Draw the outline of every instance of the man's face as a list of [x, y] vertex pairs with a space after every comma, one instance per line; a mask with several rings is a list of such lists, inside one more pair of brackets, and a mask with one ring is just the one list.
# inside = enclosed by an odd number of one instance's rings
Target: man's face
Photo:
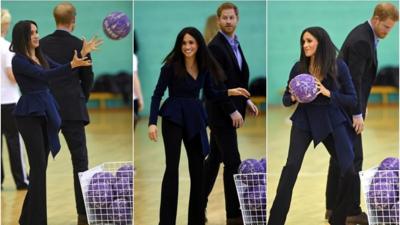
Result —
[[237, 24], [238, 20], [238, 16], [236, 16], [235, 11], [234, 9], [225, 9], [221, 11], [221, 14], [219, 18], [218, 19], [218, 24], [221, 30], [221, 31], [230, 36], [234, 34]]
[[374, 17], [372, 20], [372, 22], [375, 34], [380, 38], [382, 39], [386, 37], [394, 26], [396, 22], [389, 18], [388, 18], [385, 20], [379, 20], [379, 18], [378, 17]]

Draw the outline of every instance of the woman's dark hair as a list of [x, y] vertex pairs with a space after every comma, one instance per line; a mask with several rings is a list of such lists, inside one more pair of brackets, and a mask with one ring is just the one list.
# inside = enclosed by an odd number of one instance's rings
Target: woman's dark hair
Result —
[[327, 32], [323, 28], [319, 27], [309, 27], [304, 30], [301, 34], [300, 39], [300, 49], [301, 47], [300, 62], [302, 67], [301, 69], [305, 72], [309, 71], [310, 58], [305, 55], [303, 47], [304, 43], [303, 37], [306, 32], [310, 33], [313, 37], [317, 39], [318, 43], [316, 51], [314, 57], [314, 63], [320, 70], [321, 75], [326, 79], [329, 74], [336, 82], [337, 70], [336, 61], [337, 53], [337, 49], [331, 40]]
[[[28, 53], [29, 51], [29, 45], [31, 41], [31, 24], [35, 25], [37, 28], [37, 24], [33, 21], [29, 20], [22, 20], [24, 21], [19, 21], [14, 27], [12, 33], [12, 39], [10, 47], [10, 51], [20, 54], [28, 58], [33, 63], [35, 63], [31, 58]], [[35, 54], [39, 61], [42, 67], [47, 68], [49, 67], [47, 61], [44, 57], [39, 47], [35, 49]]]
[[196, 40], [198, 47], [196, 54], [196, 61], [200, 72], [209, 71], [216, 81], [223, 81], [225, 78], [223, 71], [206, 46], [205, 41], [200, 31], [193, 27], [186, 27], [181, 30], [177, 36], [176, 41], [174, 47], [170, 53], [169, 53], [162, 62], [168, 65], [173, 65], [175, 72], [177, 76], [181, 76], [186, 73], [186, 69], [185, 65], [184, 56], [182, 52], [182, 44], [185, 34], [189, 34], [191, 36]]

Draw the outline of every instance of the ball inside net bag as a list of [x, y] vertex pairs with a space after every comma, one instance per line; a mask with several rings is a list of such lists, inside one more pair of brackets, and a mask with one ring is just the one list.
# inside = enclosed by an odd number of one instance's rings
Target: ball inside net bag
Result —
[[122, 199], [118, 198], [112, 201], [109, 213], [109, 220], [113, 222], [114, 225], [131, 225], [132, 223], [132, 205], [131, 205], [124, 199]]
[[266, 158], [261, 158], [259, 162], [262, 166], [263, 167], [263, 171], [261, 172], [266, 173], [267, 165]]
[[378, 170], [399, 170], [399, 158], [391, 157], [387, 157], [381, 162], [378, 168]]
[[108, 15], [108, 17], [107, 15], [103, 21], [103, 28], [105, 35], [111, 39], [116, 40], [117, 40], [121, 39], [125, 37], [130, 33], [131, 29], [131, 22], [129, 18], [125, 13], [121, 12], [113, 12]]
[[90, 181], [90, 184], [101, 183], [106, 183], [110, 185], [113, 185], [116, 181], [116, 179], [114, 175], [110, 172], [102, 171], [103, 172], [98, 172], [93, 175]]
[[244, 209], [245, 208], [249, 210], [259, 210], [266, 209], [266, 189], [264, 185], [258, 185], [254, 186], [250, 186], [246, 188], [243, 194]]
[[391, 206], [399, 200], [398, 185], [399, 179], [396, 173], [392, 171], [380, 171], [378, 170], [375, 174], [371, 182], [367, 195], [368, 201], [371, 207], [372, 208], [378, 210], [387, 210], [391, 208]]
[[125, 178], [129, 179], [130, 183], [133, 184], [133, 174], [134, 170], [132, 165], [128, 164], [124, 164], [126, 165], [123, 165], [117, 170], [116, 175], [117, 179], [120, 178]]
[[318, 91], [314, 76], [313, 76], [309, 74], [300, 74], [296, 76], [289, 82], [289, 86], [292, 91], [292, 95], [293, 93], [298, 99], [301, 103], [308, 103], [312, 101], [317, 97], [317, 93]]
[[254, 159], [247, 159], [242, 161], [239, 167], [239, 171], [238, 172], [242, 174], [255, 173], [260, 173], [264, 172], [264, 169], [262, 165], [258, 160]]

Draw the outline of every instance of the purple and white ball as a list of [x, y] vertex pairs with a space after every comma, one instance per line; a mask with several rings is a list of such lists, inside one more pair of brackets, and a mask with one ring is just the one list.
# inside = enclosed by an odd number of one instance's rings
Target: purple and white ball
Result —
[[103, 21], [103, 28], [104, 32], [110, 39], [117, 40], [121, 39], [127, 36], [130, 32], [131, 28], [131, 24], [130, 20], [127, 15], [122, 12], [113, 12], [107, 16]]
[[371, 208], [378, 210], [389, 209], [391, 206], [393, 204], [399, 200], [398, 191], [398, 178], [393, 171], [377, 171], [373, 178], [369, 188], [369, 192], [367, 194], [368, 201]]
[[120, 178], [127, 178], [130, 182], [131, 186], [133, 183], [133, 166], [129, 164], [126, 164], [122, 166], [117, 170], [116, 175], [117, 179]]
[[265, 174], [264, 169], [262, 165], [258, 160], [254, 159], [245, 159], [240, 165], [238, 171], [238, 172], [243, 175], [239, 177], [244, 184], [252, 185], [256, 185], [265, 184]]
[[116, 181], [116, 177], [110, 172], [96, 172], [92, 177], [90, 181], [90, 184], [101, 183], [105, 183], [111, 185], [113, 185]]
[[132, 184], [128, 178], [121, 177], [120, 179], [119, 177], [113, 187], [114, 189], [114, 196], [117, 198], [125, 199], [129, 204], [133, 205], [133, 191]]
[[399, 158], [391, 157], [387, 157], [389, 158], [385, 158], [380, 164], [378, 168], [378, 170], [397, 170], [397, 172], [400, 168], [399, 167]]
[[262, 172], [265, 173], [266, 173], [267, 167], [267, 165], [266, 158], [262, 158], [259, 162], [261, 165], [263, 169]]
[[376, 222], [382, 223], [386, 225], [398, 225], [400, 221], [399, 218], [399, 202], [398, 202], [394, 204], [388, 209], [376, 210], [373, 211], [374, 214], [373, 217], [376, 218]]
[[100, 220], [106, 220], [107, 218], [107, 214], [109, 206], [112, 203], [114, 195], [113, 194], [113, 190], [112, 185], [110, 185], [106, 183], [100, 183], [102, 182], [98, 183], [89, 184], [87, 194], [86, 192], [87, 199], [89, 206], [92, 211], [92, 214], [95, 214], [97, 219]]
[[266, 210], [266, 189], [264, 185], [259, 185], [257, 186], [249, 186], [244, 192], [242, 198], [243, 203], [242, 206], [244, 209], [251, 210]]
[[132, 205], [131, 205], [124, 199], [117, 198], [111, 203], [109, 215], [109, 220], [115, 223], [112, 224], [119, 225], [131, 225], [132, 223]]
[[257, 173], [262, 173], [263, 171], [264, 170], [262, 165], [258, 160], [254, 159], [247, 159], [243, 161], [242, 161], [239, 167], [239, 171], [238, 172], [242, 174]]
[[292, 95], [293, 94], [298, 97], [299, 102], [304, 103], [308, 103], [312, 101], [317, 97], [317, 93], [318, 91], [314, 76], [313, 76], [309, 74], [300, 74], [296, 76], [289, 82], [289, 86], [292, 91]]
[[400, 202], [396, 202], [398, 203], [393, 204], [390, 211], [389, 215], [390, 219], [390, 223], [391, 222], [394, 224], [400, 224]]

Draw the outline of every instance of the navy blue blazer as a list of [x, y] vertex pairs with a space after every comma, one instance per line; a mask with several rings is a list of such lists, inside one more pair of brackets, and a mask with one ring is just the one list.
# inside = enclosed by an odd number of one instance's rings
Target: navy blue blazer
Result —
[[67, 76], [71, 74], [72, 69], [69, 63], [63, 65], [59, 65], [48, 58], [50, 69], [46, 69], [30, 60], [26, 57], [20, 54], [16, 54], [12, 60], [12, 68], [14, 75], [22, 94], [18, 102], [14, 111], [14, 116], [44, 116], [47, 121], [47, 128], [49, 147], [54, 158], [61, 148], [58, 133], [60, 129], [61, 119], [58, 110], [58, 106], [56, 101], [50, 92], [49, 87], [49, 79], [54, 76]]
[[375, 42], [374, 34], [372, 29], [368, 22], [359, 25], [350, 32], [346, 38], [340, 50], [339, 58], [342, 58], [348, 66], [351, 74], [358, 98], [357, 104], [355, 108], [348, 109], [351, 115], [356, 115], [361, 114], [365, 117], [366, 108], [371, 89], [376, 77], [378, 63]]
[[[240, 87], [248, 89], [249, 77], [249, 70], [248, 65], [240, 45], [239, 44], [239, 49], [242, 59], [242, 70], [239, 66], [235, 55], [228, 41], [222, 33], [218, 32], [217, 34], [209, 44], [208, 47], [211, 52], [222, 68], [226, 77], [224, 84], [228, 89]], [[247, 98], [240, 96], [230, 96], [231, 101], [221, 104], [213, 104], [213, 102], [206, 101], [206, 106], [209, 117], [209, 123], [210, 127], [216, 127], [233, 128], [230, 113], [237, 109], [241, 114], [244, 119], [245, 117], [247, 102]]]
[[[298, 103], [297, 107], [291, 117], [293, 125], [303, 130], [310, 131], [314, 142], [314, 146], [315, 146], [322, 141], [330, 134], [334, 132], [335, 128], [344, 125], [348, 128], [349, 141], [354, 139], [355, 135], [354, 129], [352, 129], [352, 123], [347, 113], [345, 112], [344, 107], [355, 107], [357, 99], [356, 94], [347, 65], [341, 60], [337, 60], [337, 76], [335, 81], [329, 76], [321, 82], [331, 93], [331, 97], [329, 98], [320, 94], [311, 103]], [[288, 86], [291, 79], [298, 75], [309, 71], [301, 71], [300, 63], [298, 61], [292, 68], [283, 98], [283, 104], [286, 106], [290, 106], [296, 103], [292, 101]], [[352, 151], [350, 152], [342, 152], [338, 155], [339, 159], [343, 156], [348, 162], [348, 159], [353, 157]], [[344, 149], [337, 149], [340, 151]]]
[[[177, 75], [174, 70], [174, 66], [170, 65], [164, 65], [161, 69], [160, 76], [152, 97], [150, 112], [149, 125], [153, 124], [157, 125], [157, 116], [159, 115], [183, 127], [188, 135], [189, 140], [195, 136], [195, 135], [200, 134], [202, 145], [203, 154], [207, 155], [209, 151], [209, 145], [206, 131], [207, 119], [207, 115], [199, 96], [201, 89], [202, 89], [207, 99], [216, 102], [223, 102], [230, 101], [228, 97], [226, 89], [217, 89], [213, 79], [208, 71], [200, 71], [196, 80], [191, 75], [187, 73], [183, 75]], [[168, 87], [169, 97], [166, 99], [161, 108], [159, 108], [161, 100], [167, 87]]]

